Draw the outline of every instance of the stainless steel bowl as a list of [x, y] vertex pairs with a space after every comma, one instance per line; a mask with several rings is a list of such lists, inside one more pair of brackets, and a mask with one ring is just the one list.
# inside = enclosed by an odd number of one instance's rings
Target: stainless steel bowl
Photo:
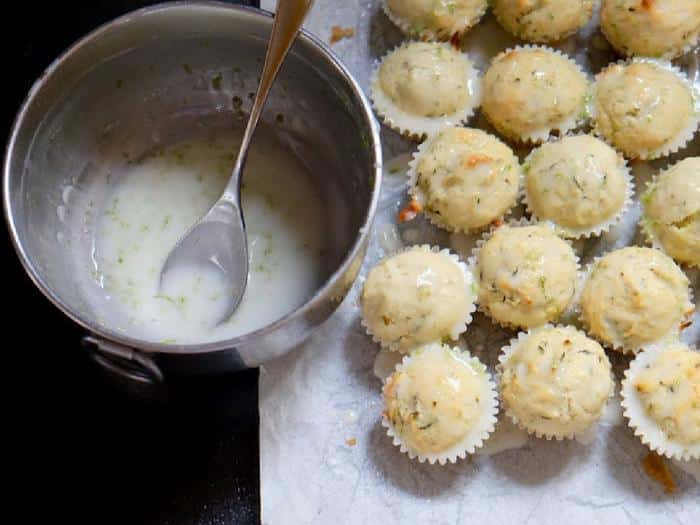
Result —
[[357, 83], [325, 46], [310, 34], [302, 33], [283, 68], [262, 120], [274, 123], [283, 141], [306, 163], [326, 203], [326, 282], [302, 307], [267, 327], [234, 339], [196, 345], [173, 345], [148, 342], [116, 327], [86, 300], [86, 287], [95, 286], [89, 274], [95, 216], [88, 208], [89, 201], [98, 202], [107, 188], [94, 182], [93, 170], [119, 167], [160, 145], [186, 138], [201, 128], [228, 129], [242, 121], [256, 84], [272, 22], [271, 15], [257, 10], [210, 2], [175, 2], [139, 10], [108, 23], [76, 43], [49, 67], [31, 90], [18, 115], [8, 143], [3, 176], [3, 195], [6, 217], [18, 255], [34, 283], [59, 308], [88, 331], [85, 341], [103, 365], [143, 382], [157, 380], [170, 373], [215, 373], [259, 364], [280, 355], [299, 344], [334, 311], [355, 280], [363, 258], [377, 202], [381, 175], [381, 151], [377, 126], [369, 104]]

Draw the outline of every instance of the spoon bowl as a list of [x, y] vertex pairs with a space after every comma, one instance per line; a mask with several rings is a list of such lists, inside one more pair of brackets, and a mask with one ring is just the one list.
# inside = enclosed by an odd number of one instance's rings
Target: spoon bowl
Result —
[[239, 204], [225, 194], [210, 210], [204, 217], [187, 232], [171, 251], [163, 266], [160, 277], [160, 290], [167, 291], [170, 287], [169, 279], [177, 279], [176, 270], [181, 267], [205, 268], [215, 271], [220, 277], [227, 300], [225, 309], [216, 325], [224, 322], [230, 318], [242, 301], [247, 286], [249, 270], [249, 262], [245, 224]]

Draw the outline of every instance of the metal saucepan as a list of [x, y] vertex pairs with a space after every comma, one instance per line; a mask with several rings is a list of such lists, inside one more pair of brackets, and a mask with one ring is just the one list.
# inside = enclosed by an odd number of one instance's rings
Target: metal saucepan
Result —
[[243, 120], [255, 88], [273, 18], [260, 10], [212, 2], [175, 2], [135, 11], [106, 24], [79, 41], [58, 58], [33, 86], [16, 119], [7, 148], [3, 177], [3, 196], [7, 221], [18, 254], [33, 283], [60, 309], [89, 332], [84, 341], [100, 363], [132, 379], [147, 382], [161, 380], [164, 374], [218, 373], [261, 364], [297, 346], [336, 309], [356, 278], [364, 255], [378, 197], [381, 175], [381, 149], [377, 126], [369, 104], [355, 80], [320, 41], [304, 32], [290, 52], [262, 119], [274, 123], [284, 141], [305, 162], [325, 200], [325, 283], [304, 305], [273, 324], [234, 339], [194, 345], [177, 345], [148, 342], [110, 324], [86, 300], [95, 217], [78, 196], [87, 192], [98, 201], [107, 189], [91, 183], [90, 171], [105, 166], [119, 167], [160, 145], [184, 139], [199, 126], [227, 129]]

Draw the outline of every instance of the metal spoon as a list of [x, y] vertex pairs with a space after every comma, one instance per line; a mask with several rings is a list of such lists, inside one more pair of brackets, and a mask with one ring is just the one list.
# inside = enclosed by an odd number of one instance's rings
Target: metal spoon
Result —
[[250, 144], [264, 105], [281, 65], [297, 35], [314, 0], [278, 0], [274, 22], [259, 85], [231, 176], [220, 198], [200, 220], [181, 238], [167, 257], [160, 274], [161, 289], [167, 274], [180, 265], [211, 265], [223, 275], [230, 287], [229, 301], [219, 323], [228, 320], [238, 307], [244, 295], [248, 280], [249, 266], [247, 239], [244, 219], [240, 202], [240, 183]]

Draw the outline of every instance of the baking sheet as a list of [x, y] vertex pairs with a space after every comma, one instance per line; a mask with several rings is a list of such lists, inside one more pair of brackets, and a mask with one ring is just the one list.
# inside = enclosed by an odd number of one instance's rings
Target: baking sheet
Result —
[[[379, 350], [360, 327], [358, 301], [361, 279], [337, 312], [304, 346], [261, 369], [260, 384], [261, 486], [263, 523], [270, 525], [288, 524], [463, 523], [602, 523], [700, 523], [700, 484], [689, 474], [669, 462], [678, 489], [670, 495], [644, 474], [641, 461], [649, 452], [622, 421], [618, 399], [613, 399], [596, 431], [573, 441], [559, 442], [528, 438], [502, 422], [487, 444], [491, 452], [511, 448], [492, 455], [481, 454], [445, 467], [414, 462], [392, 445], [381, 425], [381, 383], [373, 371]], [[353, 28], [356, 35], [331, 46], [366, 89], [375, 61], [404, 39], [381, 12], [379, 0], [318, 0], [305, 26], [327, 42], [333, 25]], [[380, 209], [363, 274], [382, 257], [404, 243], [442, 244], [467, 254], [474, 240], [466, 236], [450, 236], [418, 220], [395, 229], [394, 216], [406, 197], [402, 170], [414, 146], [386, 129], [382, 130], [385, 159], [398, 158], [386, 164]], [[489, 17], [467, 36], [464, 47], [481, 68], [498, 49], [518, 44]], [[575, 243], [584, 262], [608, 250], [640, 241], [637, 223], [640, 213], [638, 202], [625, 217], [622, 225], [599, 239]], [[489, 320], [478, 314], [462, 342], [487, 363], [493, 363], [499, 350], [515, 333], [495, 328]], [[594, 26], [559, 45], [595, 74], [609, 59], [609, 48]], [[633, 165], [639, 190], [652, 173], [665, 165], [667, 161]], [[693, 326], [684, 333], [684, 341], [700, 343], [700, 314], [696, 314]], [[684, 59], [682, 64], [697, 82], [697, 54]], [[696, 297], [700, 296], [698, 272], [689, 272]], [[377, 366], [386, 369], [393, 356], [382, 353]], [[696, 139], [687, 154], [700, 155], [700, 140]], [[625, 359], [611, 355], [618, 369], [625, 366]], [[262, 6], [271, 10], [275, 1], [263, 0]]]

